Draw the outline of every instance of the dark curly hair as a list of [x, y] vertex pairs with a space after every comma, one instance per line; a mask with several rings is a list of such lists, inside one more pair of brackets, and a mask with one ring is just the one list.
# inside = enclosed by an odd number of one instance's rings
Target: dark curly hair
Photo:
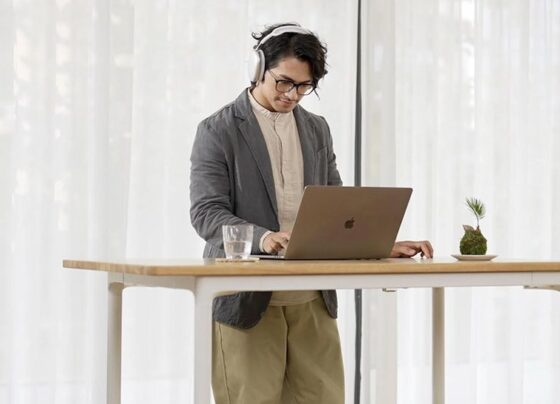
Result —
[[[318, 37], [314, 34], [305, 34], [288, 32], [269, 39], [259, 48], [265, 54], [265, 71], [275, 67], [284, 58], [291, 56], [308, 63], [310, 67], [314, 85], [317, 86], [319, 80], [327, 74], [326, 64], [326, 59], [327, 49], [325, 44], [321, 43]], [[259, 42], [254, 46], [255, 51], [259, 46], [261, 40], [271, 33], [274, 29], [285, 26], [299, 26], [294, 23], [282, 23], [269, 26], [262, 32], [258, 33], [252, 33], [252, 37]]]

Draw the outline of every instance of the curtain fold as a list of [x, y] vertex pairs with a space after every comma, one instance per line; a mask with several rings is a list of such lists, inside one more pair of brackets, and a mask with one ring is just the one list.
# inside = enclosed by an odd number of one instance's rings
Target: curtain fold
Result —
[[[203, 244], [190, 225], [188, 192], [190, 150], [198, 122], [232, 100], [248, 85], [245, 62], [254, 43], [249, 33], [276, 22], [296, 21], [317, 33], [329, 48], [329, 75], [320, 85], [321, 101], [311, 96], [302, 104], [311, 111], [325, 116], [330, 124], [344, 181], [349, 183], [352, 170], [353, 101], [355, 17], [355, 2], [320, 1], [269, 3], [232, 0], [218, 2], [105, 0], [37, 2], [7, 0], [0, 2], [0, 237], [0, 404], [100, 403], [105, 402], [106, 274], [62, 269], [62, 258], [200, 258]], [[123, 356], [123, 403], [192, 403], [192, 296], [186, 292], [132, 287], [124, 291]], [[351, 294], [341, 293], [341, 333], [344, 341], [353, 339], [351, 309]], [[352, 344], [344, 342], [344, 350], [352, 370]], [[347, 372], [347, 384], [352, 386], [352, 372]]]
[[[559, 259], [560, 249], [556, 246], [559, 233], [558, 203], [560, 174], [558, 159], [560, 126], [559, 110], [560, 66], [560, 3], [556, 1], [531, 2], [526, 0], [496, 1], [399, 0], [389, 5], [381, 1], [368, 2], [365, 18], [370, 23], [364, 36], [369, 42], [364, 45], [364, 70], [371, 74], [364, 90], [366, 115], [363, 132], [370, 135], [364, 142], [364, 185], [412, 186], [414, 191], [399, 237], [406, 239], [426, 238], [432, 240], [437, 257], [457, 253], [463, 224], [475, 224], [464, 203], [465, 197], [476, 196], [486, 203], [488, 212], [480, 227], [488, 239], [489, 252], [508, 258]], [[560, 353], [554, 341], [559, 325], [560, 296], [554, 292], [504, 288], [447, 288], [447, 323], [446, 392], [448, 403], [554, 403], [558, 394], [556, 380], [559, 376], [558, 357]], [[428, 290], [401, 290], [392, 309], [398, 316], [398, 324], [383, 322], [378, 315], [384, 295], [369, 291], [369, 328], [364, 334], [374, 335], [379, 328], [391, 329], [397, 341], [399, 403], [431, 403], [430, 294]], [[385, 370], [382, 355], [389, 355], [377, 346], [381, 342], [373, 340], [369, 344], [365, 371], [375, 375]], [[379, 401], [379, 387], [364, 398], [365, 402]]]

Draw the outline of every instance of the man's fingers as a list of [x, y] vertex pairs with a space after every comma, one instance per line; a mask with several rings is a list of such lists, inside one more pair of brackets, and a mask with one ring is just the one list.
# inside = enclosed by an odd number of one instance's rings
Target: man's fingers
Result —
[[398, 256], [403, 257], [410, 257], [416, 254], [417, 252], [416, 250], [407, 246], [401, 245], [396, 249]]
[[276, 253], [280, 251], [281, 250], [286, 248], [289, 242], [290, 233], [281, 232], [277, 232], [279, 233], [271, 234], [269, 237], [269, 249], [270, 249], [269, 253]]
[[287, 244], [287, 242], [285, 238], [281, 237], [275, 240], [275, 241], [277, 245], [283, 246]]
[[281, 248], [282, 250], [282, 245], [276, 240], [274, 240], [272, 246], [273, 253], [274, 252], [278, 252]]
[[404, 241], [395, 243], [392, 253], [391, 253], [393, 257], [405, 257], [409, 258], [414, 256], [420, 252], [422, 257], [433, 258], [433, 247], [429, 241], [425, 240], [426, 241]]
[[421, 246], [423, 254], [428, 258], [433, 258], [433, 248], [430, 242], [426, 240], [421, 243]]

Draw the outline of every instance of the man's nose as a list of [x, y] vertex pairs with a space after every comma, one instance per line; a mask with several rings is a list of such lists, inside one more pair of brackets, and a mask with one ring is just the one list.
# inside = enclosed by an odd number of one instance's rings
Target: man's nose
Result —
[[299, 95], [297, 92], [297, 87], [295, 86], [287, 93], [286, 94], [289, 98], [291, 100], [296, 101], [299, 99]]

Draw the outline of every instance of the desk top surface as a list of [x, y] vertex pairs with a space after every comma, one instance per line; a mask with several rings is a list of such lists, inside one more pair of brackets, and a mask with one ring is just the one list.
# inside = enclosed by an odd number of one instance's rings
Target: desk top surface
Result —
[[62, 265], [66, 268], [83, 269], [141, 275], [164, 276], [230, 276], [303, 275], [366, 274], [465, 273], [533, 272], [560, 272], [560, 261], [539, 261], [496, 259], [492, 261], [457, 261], [451, 258], [419, 259], [421, 258], [409, 259], [355, 260], [290, 261], [262, 260], [255, 262], [218, 262], [212, 259], [158, 260], [139, 259], [115, 260], [64, 260]]

